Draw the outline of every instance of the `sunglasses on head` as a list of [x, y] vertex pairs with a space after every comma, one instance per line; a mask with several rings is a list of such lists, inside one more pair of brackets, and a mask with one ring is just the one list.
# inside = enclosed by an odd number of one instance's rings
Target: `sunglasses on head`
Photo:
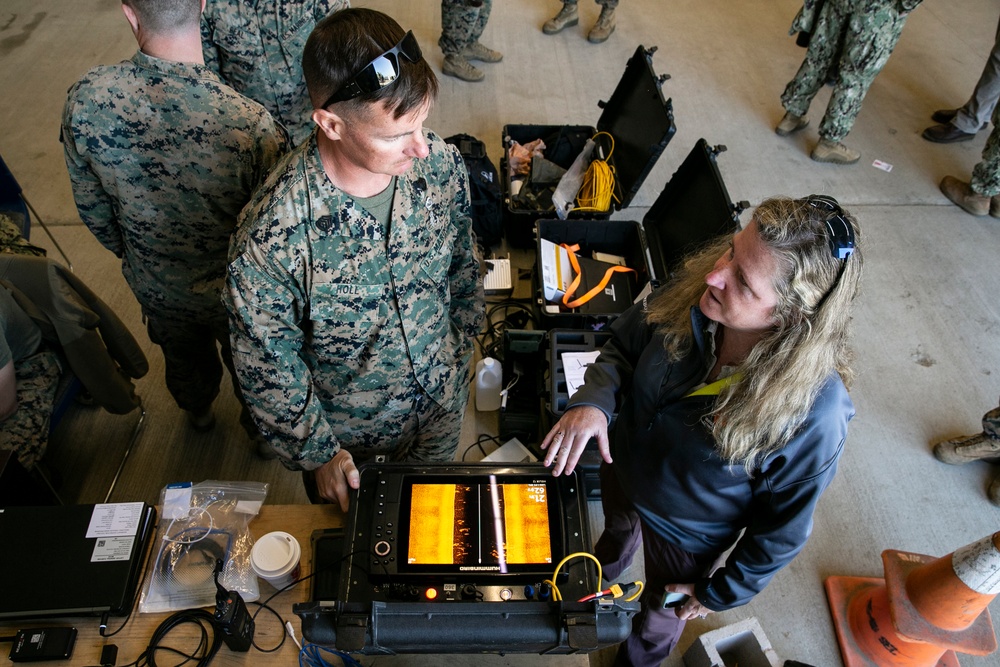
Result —
[[812, 195], [807, 198], [807, 204], [811, 207], [827, 214], [824, 220], [828, 233], [828, 239], [832, 254], [837, 259], [847, 259], [855, 250], [855, 236], [853, 228], [844, 216], [844, 212], [838, 202], [832, 197], [824, 195]]
[[373, 93], [390, 84], [399, 77], [401, 71], [400, 54], [412, 63], [418, 63], [423, 55], [412, 31], [407, 31], [403, 38], [393, 47], [374, 59], [344, 84], [320, 107], [325, 108], [331, 104], [356, 98], [364, 94]]

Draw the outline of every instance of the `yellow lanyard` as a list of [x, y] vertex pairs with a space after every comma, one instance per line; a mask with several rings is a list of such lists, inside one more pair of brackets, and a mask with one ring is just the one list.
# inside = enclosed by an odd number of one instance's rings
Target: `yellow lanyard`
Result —
[[685, 398], [694, 396], [711, 395], [719, 395], [723, 389], [741, 379], [742, 375], [739, 373], [735, 373], [695, 390], [693, 390], [684, 396]]

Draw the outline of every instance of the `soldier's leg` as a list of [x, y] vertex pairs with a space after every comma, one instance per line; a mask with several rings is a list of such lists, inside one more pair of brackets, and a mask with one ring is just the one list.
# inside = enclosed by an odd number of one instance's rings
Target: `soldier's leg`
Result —
[[990, 119], [1000, 97], [1000, 23], [998, 23], [994, 44], [980, 77], [969, 100], [957, 112], [955, 117], [950, 123], [961, 131], [968, 133], [977, 133], [985, 122]]
[[482, 7], [482, 0], [441, 0], [442, 33], [438, 43], [445, 56], [441, 73], [471, 82], [484, 79], [483, 73], [471, 64], [465, 52], [475, 41], [475, 30], [478, 25], [480, 11]]
[[994, 124], [982, 153], [982, 159], [973, 169], [971, 183], [971, 189], [976, 193], [983, 196], [992, 197], [1000, 194], [1000, 130], [997, 125], [1000, 114], [1000, 105], [994, 109], [993, 118]]
[[545, 34], [555, 34], [567, 28], [578, 24], [578, 13], [577, 0], [564, 0], [557, 15], [544, 23], [542, 29]]
[[818, 129], [820, 137], [832, 142], [840, 142], [850, 131], [860, 110], [865, 96], [874, 79], [884, 66], [898, 41], [906, 18], [893, 7], [880, 6], [875, 8], [867, 8], [851, 13], [848, 20], [840, 66], [839, 76], [826, 111]]
[[781, 96], [781, 104], [787, 112], [799, 117], [805, 116], [814, 97], [824, 84], [830, 67], [834, 63], [842, 33], [847, 19], [847, 11], [839, 1], [828, 0], [824, 5], [816, 20], [806, 55], [795, 76], [787, 85]]
[[151, 341], [161, 347], [165, 362], [166, 385], [178, 406], [192, 415], [201, 415], [210, 411], [211, 405], [218, 394], [222, 375], [222, 365], [217, 347], [216, 337], [209, 326], [203, 324], [179, 321], [174, 318], [147, 315], [147, 330]]
[[18, 404], [16, 411], [0, 423], [0, 449], [12, 450], [24, 468], [30, 470], [44, 455], [47, 443], [55, 396], [61, 371], [58, 358], [54, 352], [45, 348], [35, 354], [15, 363], [16, 393]]

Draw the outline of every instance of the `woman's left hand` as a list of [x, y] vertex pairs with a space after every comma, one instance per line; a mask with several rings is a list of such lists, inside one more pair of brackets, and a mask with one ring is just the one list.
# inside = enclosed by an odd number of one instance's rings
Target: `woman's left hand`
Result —
[[695, 618], [704, 618], [713, 611], [703, 606], [694, 594], [694, 585], [689, 583], [687, 584], [669, 584], [664, 587], [666, 591], [680, 593], [688, 595], [689, 599], [682, 605], [675, 609], [676, 615], [682, 620], [686, 621]]

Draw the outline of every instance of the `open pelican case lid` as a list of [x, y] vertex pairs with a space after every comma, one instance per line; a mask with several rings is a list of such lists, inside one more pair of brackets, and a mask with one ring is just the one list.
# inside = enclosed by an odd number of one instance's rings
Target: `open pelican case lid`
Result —
[[[664, 98], [662, 86], [670, 75], [657, 75], [652, 68], [652, 56], [658, 47], [646, 48], [640, 45], [628, 62], [620, 82], [609, 99], [597, 102], [602, 111], [595, 127], [576, 125], [525, 125], [509, 124], [504, 126], [502, 140], [504, 151], [500, 167], [504, 201], [503, 212], [505, 236], [509, 245], [520, 248], [532, 248], [532, 227], [537, 219], [556, 217], [549, 192], [548, 200], [524, 201], [512, 194], [507, 152], [512, 140], [523, 145], [540, 138], [547, 141], [547, 158], [564, 169], [569, 168], [587, 140], [599, 132], [607, 132], [614, 138], [613, 149], [607, 159], [615, 173], [614, 196], [611, 209], [606, 212], [570, 212], [568, 217], [579, 219], [606, 219], [614, 211], [628, 206], [676, 131], [671, 98]], [[602, 138], [599, 143], [606, 151], [611, 145]]]

